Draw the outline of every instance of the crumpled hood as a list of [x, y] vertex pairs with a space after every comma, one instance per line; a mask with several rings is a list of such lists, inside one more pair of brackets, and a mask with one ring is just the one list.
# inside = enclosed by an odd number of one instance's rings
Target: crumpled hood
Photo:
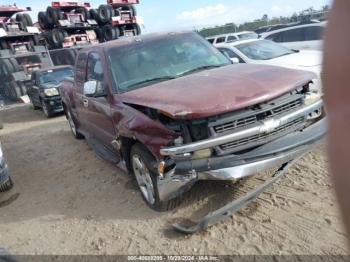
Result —
[[115, 95], [125, 103], [134, 104], [156, 109], [164, 112], [174, 118], [188, 119], [206, 117], [220, 114], [240, 109], [278, 97], [297, 87], [305, 84], [315, 77], [314, 73], [272, 66], [245, 64], [237, 64], [200, 72], [190, 75], [148, 86], [118, 95]]

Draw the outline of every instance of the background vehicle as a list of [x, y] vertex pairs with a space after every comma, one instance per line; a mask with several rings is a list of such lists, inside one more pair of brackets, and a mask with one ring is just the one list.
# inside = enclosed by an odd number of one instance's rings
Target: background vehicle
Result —
[[9, 190], [13, 187], [13, 183], [9, 172], [8, 167], [5, 161], [4, 155], [2, 150], [1, 143], [0, 144], [0, 192], [4, 192]]
[[28, 95], [32, 104], [34, 109], [42, 108], [43, 111], [46, 117], [51, 117], [53, 114], [58, 113], [63, 111], [62, 103], [61, 98], [59, 92], [59, 88], [62, 80], [66, 77], [70, 77], [74, 74], [71, 66], [56, 66], [34, 71], [32, 74], [31, 79], [32, 82], [27, 87], [28, 91]]
[[[31, 10], [28, 8], [22, 8], [15, 5], [11, 6], [0, 5], [0, 76], [1, 80], [0, 87], [0, 94], [11, 100], [16, 101], [22, 96], [26, 94], [25, 82], [28, 80], [32, 70], [51, 65], [51, 61], [47, 52], [45, 46], [40, 45], [38, 36], [39, 31], [33, 24], [29, 15], [23, 12]], [[15, 18], [12, 17], [16, 14]]]
[[257, 39], [245, 40], [227, 44], [220, 44], [215, 46], [235, 63], [248, 63], [280, 66], [293, 69], [305, 70], [314, 72], [319, 77], [313, 80], [314, 82], [311, 86], [313, 91], [318, 91], [322, 89], [321, 81], [322, 53], [321, 51], [309, 50], [298, 50], [298, 51], [290, 49], [278, 43], [267, 40]]
[[279, 29], [273, 28], [267, 32], [259, 34], [262, 39], [271, 40], [282, 44], [289, 48], [298, 50], [302, 49], [317, 50], [322, 50], [323, 34], [326, 22], [321, 22], [319, 23], [311, 23], [296, 25], [286, 25]]
[[254, 32], [247, 31], [243, 31], [243, 32], [234, 33], [230, 34], [221, 35], [209, 37], [206, 38], [209, 42], [213, 44], [228, 43], [240, 40], [249, 39], [254, 39], [258, 38], [258, 34]]
[[121, 40], [84, 49], [78, 55], [73, 78], [62, 81], [62, 101], [73, 135], [77, 138], [85, 138], [98, 154], [134, 174], [143, 198], [150, 207], [157, 210], [171, 209], [179, 203], [182, 193], [188, 190], [199, 180], [238, 180], [269, 168], [281, 166], [276, 175], [240, 199], [205, 217], [195, 225], [174, 225], [177, 230], [188, 233], [195, 232], [224, 218], [256, 197], [280, 177], [293, 160], [303, 155], [325, 134], [325, 121], [323, 117], [323, 103], [320, 96], [310, 93], [309, 86], [315, 75], [310, 72], [263, 65], [232, 65], [229, 60], [209, 43], [194, 32], [159, 34], [138, 37], [139, 41]]

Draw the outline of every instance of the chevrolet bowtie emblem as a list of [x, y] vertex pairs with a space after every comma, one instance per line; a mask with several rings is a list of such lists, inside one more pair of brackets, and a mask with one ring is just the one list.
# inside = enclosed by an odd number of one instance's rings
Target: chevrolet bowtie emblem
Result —
[[275, 130], [276, 128], [280, 126], [280, 120], [270, 119], [268, 120], [263, 122], [263, 124], [260, 129], [260, 132], [263, 133], [269, 133]]

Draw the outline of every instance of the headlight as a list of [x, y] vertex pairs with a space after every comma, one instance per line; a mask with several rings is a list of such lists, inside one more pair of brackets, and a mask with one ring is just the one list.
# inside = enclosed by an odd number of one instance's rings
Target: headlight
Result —
[[59, 95], [59, 93], [57, 89], [55, 88], [48, 88], [50, 89], [45, 89], [44, 92], [45, 96], [55, 96]]
[[212, 155], [212, 150], [210, 149], [201, 149], [203, 150], [194, 151], [192, 157], [193, 160], [199, 159], [208, 158]]
[[309, 88], [310, 92], [318, 93], [322, 93], [322, 83], [320, 78], [316, 78], [318, 79], [313, 79], [311, 83], [309, 84]]
[[310, 105], [319, 101], [320, 99], [321, 101], [321, 95], [318, 91], [318, 93], [312, 92], [308, 92], [305, 96], [305, 105]]

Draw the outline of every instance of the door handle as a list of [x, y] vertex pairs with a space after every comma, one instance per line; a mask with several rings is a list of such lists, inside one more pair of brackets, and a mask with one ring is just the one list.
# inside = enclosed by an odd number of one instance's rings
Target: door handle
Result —
[[84, 107], [88, 107], [88, 99], [83, 99], [83, 101]]

